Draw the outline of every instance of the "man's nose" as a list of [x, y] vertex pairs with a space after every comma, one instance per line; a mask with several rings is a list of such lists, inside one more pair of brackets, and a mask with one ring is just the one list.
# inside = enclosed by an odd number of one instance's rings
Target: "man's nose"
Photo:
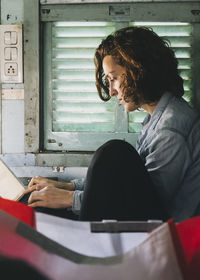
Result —
[[110, 86], [109, 93], [111, 97], [114, 96], [116, 96], [118, 93], [116, 89], [111, 85], [113, 84], [110, 84]]

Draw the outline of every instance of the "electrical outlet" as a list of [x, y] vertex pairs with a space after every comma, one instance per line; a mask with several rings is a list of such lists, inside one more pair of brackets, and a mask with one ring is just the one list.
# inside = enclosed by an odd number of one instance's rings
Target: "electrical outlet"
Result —
[[17, 76], [18, 74], [18, 67], [17, 63], [5, 63], [5, 75], [8, 76]]
[[0, 44], [0, 69], [1, 73], [0, 77], [1, 79], [0, 83], [23, 83], [23, 78], [22, 45], [22, 25], [0, 25], [0, 39], [1, 37]]

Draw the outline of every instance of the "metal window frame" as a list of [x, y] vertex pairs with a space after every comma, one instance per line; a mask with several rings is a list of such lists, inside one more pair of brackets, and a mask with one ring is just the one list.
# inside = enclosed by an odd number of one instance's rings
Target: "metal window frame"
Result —
[[[173, 2], [168, 0], [163, 2], [159, 1], [160, 2], [145, 2], [137, 1], [129, 3], [123, 1], [114, 3], [102, 3], [66, 4], [48, 4], [41, 5], [41, 21], [63, 21], [67, 20], [76, 21], [80, 21], [80, 16], [84, 15], [85, 20], [87, 19], [93, 21], [161, 21], [179, 21], [179, 17], [181, 21], [194, 23], [200, 21], [200, 3], [195, 1], [190, 1], [184, 2], [179, 0]], [[114, 14], [110, 7], [114, 7], [116, 9], [122, 7], [128, 11], [129, 8], [129, 14], [121, 12], [120, 14]]]
[[[82, 3], [80, 4], [96, 3], [98, 1], [98, 3], [112, 3], [113, 5], [113, 0], [44, 0], [40, 0], [40, 3], [43, 4], [72, 4], [77, 3], [75, 4]], [[115, 0], [115, 3], [120, 3], [127, 2], [125, 3], [140, 2], [171, 2], [190, 2], [187, 0]], [[193, 0], [193, 2], [197, 2], [200, 0]]]
[[24, 148], [25, 152], [31, 152], [35, 153], [39, 152], [40, 142], [40, 122], [39, 124], [40, 113], [39, 115], [40, 110], [39, 106], [40, 100], [40, 81], [39, 46], [39, 22], [40, 24], [39, 15], [39, 0], [34, 0], [30, 1], [28, 0], [24, 0], [24, 93], [25, 91], [24, 100], [25, 111], [24, 114], [24, 131], [25, 135], [24, 142]]

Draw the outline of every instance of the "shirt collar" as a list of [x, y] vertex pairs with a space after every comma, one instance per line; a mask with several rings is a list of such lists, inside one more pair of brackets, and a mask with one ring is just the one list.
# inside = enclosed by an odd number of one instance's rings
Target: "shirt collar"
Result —
[[148, 134], [155, 128], [159, 120], [168, 104], [170, 100], [173, 96], [171, 93], [167, 92], [166, 91], [160, 99], [152, 115], [148, 114], [147, 115], [144, 120], [142, 124], [142, 130], [139, 137], [137, 141], [136, 148], [139, 152], [139, 150], [143, 142], [147, 135]]
[[160, 99], [152, 115], [148, 114], [147, 116], [144, 120], [143, 125], [146, 125], [148, 122], [148, 128], [150, 128], [150, 126], [153, 130], [154, 128], [162, 115], [162, 114], [167, 106], [170, 100], [173, 96], [170, 92], [165, 92]]

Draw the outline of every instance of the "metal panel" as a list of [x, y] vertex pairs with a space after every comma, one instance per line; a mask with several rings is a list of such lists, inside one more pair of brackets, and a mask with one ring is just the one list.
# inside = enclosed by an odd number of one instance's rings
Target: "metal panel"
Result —
[[10, 99], [14, 100], [13, 99], [19, 100], [17, 99], [22, 99], [23, 101], [24, 97], [24, 89], [7, 89], [3, 88], [2, 91], [2, 99], [6, 100]]
[[39, 152], [39, 0], [24, 0], [24, 84], [25, 94], [24, 98], [25, 106], [25, 117], [24, 121], [25, 129], [25, 152]]
[[[40, 3], [43, 4], [66, 4], [83, 3], [87, 4], [85, 3], [112, 3], [115, 1], [111, 0], [40, 0]], [[190, 2], [187, 0], [153, 0], [115, 0], [116, 3], [125, 3], [129, 2], [131, 3], [136, 2], [134, 3], [145, 2]], [[196, 0], [192, 2], [199, 2], [199, 0]]]
[[84, 18], [91, 21], [113, 21], [111, 20], [120, 21], [163, 21], [177, 21], [178, 19], [182, 22], [200, 22], [200, 2], [191, 1], [182, 3], [174, 2], [169, 3], [169, 0], [168, 3], [164, 2], [159, 2], [153, 3], [149, 2], [133, 3], [123, 3], [124, 9], [130, 9], [130, 13], [114, 14], [109, 12], [112, 6], [116, 8], [122, 6], [119, 4], [111, 3], [106, 5], [101, 3], [92, 4], [84, 5], [77, 4], [63, 5], [42, 5], [41, 10], [41, 20], [44, 21], [80, 21], [80, 15], [84, 15]]
[[30, 166], [34, 166], [35, 164], [35, 155], [33, 154], [25, 154], [19, 153], [21, 154], [6, 154], [0, 155], [0, 157], [8, 166], [13, 167], [19, 167]]
[[[8, 0], [1, 0], [1, 24], [7, 25], [10, 24], [19, 24], [23, 22], [23, 0], [10, 0], [8, 5]], [[4, 123], [4, 118], [2, 118], [2, 98], [6, 97], [5, 96], [4, 93], [4, 88], [7, 87], [8, 91], [12, 86], [13, 90], [18, 87], [23, 87], [23, 84], [17, 84], [19, 85], [13, 84], [2, 84], [1, 87], [2, 88], [0, 104], [0, 153], [2, 153], [2, 124], [4, 126], [3, 130], [5, 130], [6, 131], [6, 135], [4, 135], [4, 140], [7, 139], [8, 137], [8, 143], [10, 143], [10, 144], [5, 143], [5, 140], [4, 143], [4, 149], [6, 144], [6, 152], [7, 151], [11, 153], [13, 149], [17, 150], [21, 150], [23, 145], [23, 134], [21, 140], [18, 137], [18, 139], [20, 143], [19, 147], [15, 146], [17, 145], [16, 143], [12, 143], [12, 145], [11, 145], [10, 140], [13, 136], [13, 132], [11, 132], [10, 138], [5, 128], [6, 125], [7, 127], [7, 123]], [[9, 116], [7, 116], [8, 120], [8, 127], [10, 123], [9, 120]], [[23, 127], [23, 123], [19, 125]], [[19, 117], [20, 118], [21, 116], [21, 112]], [[23, 107], [22, 109], [21, 107], [22, 111], [23, 113]], [[11, 151], [9, 148], [10, 145]], [[5, 113], [4, 116], [5, 118]]]
[[35, 167], [29, 166], [31, 167], [11, 167], [12, 172], [18, 177], [24, 178], [22, 177], [27, 177], [31, 178], [35, 176], [52, 177], [56, 177], [61, 181], [69, 181], [75, 178], [81, 178], [85, 177], [87, 170], [87, 168], [81, 167], [83, 168], [77, 167], [73, 167], [65, 168], [63, 172], [54, 172], [54, 169], [50, 167]]
[[[104, 133], [100, 134], [90, 133], [63, 133], [61, 132], [56, 134], [52, 132], [49, 132], [49, 137], [46, 142], [46, 150], [55, 151], [61, 150], [64, 151], [94, 151], [100, 146], [107, 141], [111, 140], [112, 139], [120, 139], [125, 140], [125, 134], [123, 133]], [[138, 133], [134, 133], [130, 134], [126, 134], [126, 141], [130, 143], [131, 145], [135, 146], [138, 137]]]
[[23, 23], [23, 8], [24, 0], [1, 0], [1, 24], [18, 24]]
[[24, 151], [24, 144], [23, 140], [24, 130], [24, 101], [22, 100], [2, 100], [2, 153], [23, 153]]
[[54, 166], [61, 167], [77, 167], [75, 166], [87, 167], [89, 164], [91, 160], [93, 154], [91, 153], [67, 153], [53, 153], [55, 154], [47, 153], [43, 153], [41, 154], [37, 154], [36, 157], [36, 165], [41, 166]]
[[[53, 152], [55, 153], [46, 153], [34, 154], [30, 153], [26, 154], [20, 153], [5, 154], [1, 154], [0, 157], [8, 166], [13, 167], [18, 167], [19, 170], [24, 167], [30, 167], [30, 169], [25, 168], [27, 169], [25, 170], [35, 170], [35, 169], [39, 170], [39, 168], [35, 168], [41, 166], [43, 171], [44, 170], [48, 168], [46, 167], [52, 167], [48, 169], [55, 173], [55, 172], [60, 173], [65, 172], [66, 167], [71, 169], [68, 170], [73, 170], [72, 167], [87, 167], [92, 159], [93, 153], [59, 153]], [[38, 173], [33, 173], [32, 175], [30, 172], [28, 176], [34, 176], [38, 175], [45, 176], [40, 172], [38, 170]], [[23, 174], [19, 175], [22, 177], [27, 175]]]

